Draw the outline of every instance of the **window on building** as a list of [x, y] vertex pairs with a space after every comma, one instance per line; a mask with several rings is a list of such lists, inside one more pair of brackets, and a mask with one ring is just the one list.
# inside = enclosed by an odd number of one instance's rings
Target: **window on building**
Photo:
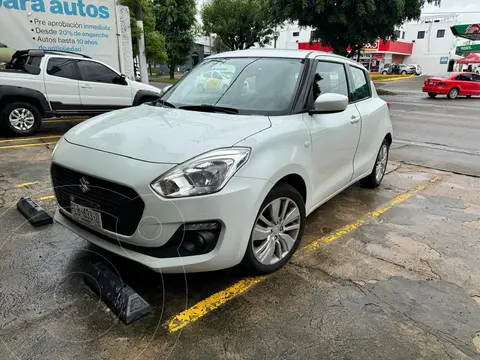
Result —
[[418, 31], [417, 38], [418, 39], [424, 39], [425, 37], [425, 31]]
[[397, 39], [401, 37], [401, 31], [399, 30], [395, 30], [394, 35], [395, 33], [395, 36]]
[[437, 31], [437, 38], [443, 38], [445, 35], [445, 30], [443, 29], [441, 29]]
[[293, 32], [293, 37], [298, 37], [299, 36], [299, 32], [297, 31], [295, 32]]
[[402, 39], [405, 39], [405, 31], [403, 31], [402, 34]]

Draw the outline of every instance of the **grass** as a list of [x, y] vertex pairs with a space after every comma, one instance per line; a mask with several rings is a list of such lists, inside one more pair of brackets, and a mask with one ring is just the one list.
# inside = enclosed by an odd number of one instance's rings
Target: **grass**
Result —
[[374, 81], [386, 80], [394, 78], [401, 78], [405, 77], [406, 78], [411, 77], [411, 74], [407, 74], [403, 75], [399, 74], [387, 74], [387, 75], [375, 73], [371, 73], [370, 76], [370, 78]]
[[376, 89], [378, 95], [395, 95], [395, 93], [379, 88]]
[[156, 82], [169, 83], [173, 84], [177, 82], [180, 79], [178, 78], [170, 79], [169, 76], [162, 76], [158, 77], [149, 77], [149, 81], [152, 82]]

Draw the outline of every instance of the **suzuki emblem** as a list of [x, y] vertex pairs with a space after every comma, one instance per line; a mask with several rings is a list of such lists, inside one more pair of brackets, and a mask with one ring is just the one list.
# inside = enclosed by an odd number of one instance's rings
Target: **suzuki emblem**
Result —
[[86, 177], [82, 177], [79, 181], [80, 181], [80, 189], [81, 189], [83, 193], [85, 193], [90, 190], [90, 187], [87, 185], [91, 185]]

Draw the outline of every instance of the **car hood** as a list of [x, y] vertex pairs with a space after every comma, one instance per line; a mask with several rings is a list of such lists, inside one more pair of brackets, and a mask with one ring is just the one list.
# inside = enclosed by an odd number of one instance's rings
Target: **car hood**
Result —
[[90, 119], [74, 127], [65, 134], [65, 140], [73, 144], [149, 162], [178, 164], [195, 156], [213, 149], [232, 146], [242, 140], [271, 126], [269, 118], [265, 116], [249, 116], [199, 112], [145, 105], [110, 112]]
[[130, 81], [131, 87], [134, 93], [135, 93], [140, 90], [144, 90], [154, 92], [160, 94], [161, 94], [161, 89], [158, 88], [154, 86], [147, 84], [135, 81]]

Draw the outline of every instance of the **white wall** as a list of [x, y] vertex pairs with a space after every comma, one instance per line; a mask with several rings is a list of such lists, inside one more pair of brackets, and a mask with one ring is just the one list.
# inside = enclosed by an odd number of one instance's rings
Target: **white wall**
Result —
[[[457, 23], [454, 21], [447, 22], [419, 23], [410, 23], [404, 25], [406, 32], [405, 41], [414, 42], [413, 51], [412, 55], [407, 57], [404, 62], [406, 63], [419, 64], [422, 68], [423, 74], [432, 75], [447, 71], [448, 64], [440, 64], [441, 57], [449, 57], [450, 52], [455, 48], [457, 41], [449, 28]], [[436, 37], [438, 30], [444, 30], [445, 34], [443, 38]], [[418, 31], [425, 31], [425, 37], [422, 39], [418, 39]]]
[[[309, 28], [300, 30], [297, 24], [286, 24], [282, 27], [277, 29], [279, 36], [277, 40], [276, 47], [278, 49], [298, 49], [297, 42], [306, 42], [310, 41], [310, 35], [311, 29]], [[264, 47], [270, 48], [274, 48], [274, 40], [269, 44]], [[297, 31], [299, 35], [294, 36]]]

